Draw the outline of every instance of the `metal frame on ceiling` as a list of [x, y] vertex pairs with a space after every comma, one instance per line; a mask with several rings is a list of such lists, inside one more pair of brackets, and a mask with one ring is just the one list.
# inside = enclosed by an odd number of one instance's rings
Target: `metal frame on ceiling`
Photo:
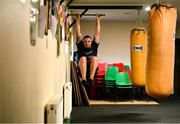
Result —
[[[93, 5], [70, 5], [69, 4], [68, 9], [73, 9], [71, 10], [76, 9], [76, 10], [79, 9], [77, 10], [84, 9], [84, 10], [80, 15], [81, 18], [89, 9], [99, 9], [97, 10], [102, 9], [112, 9], [110, 10], [115, 9], [117, 9], [115, 10], [120, 9], [135, 9], [139, 11], [139, 10], [143, 9], [143, 6], [137, 5], [133, 5], [129, 6], [125, 5], [103, 5], [99, 6], [95, 5], [97, 6]], [[69, 28], [70, 28], [75, 24], [76, 20], [75, 20], [70, 24]]]

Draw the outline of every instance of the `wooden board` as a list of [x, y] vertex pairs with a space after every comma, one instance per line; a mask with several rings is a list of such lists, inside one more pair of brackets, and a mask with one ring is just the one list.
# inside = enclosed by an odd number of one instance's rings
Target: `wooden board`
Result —
[[152, 101], [144, 100], [140, 101], [136, 100], [120, 101], [117, 102], [115, 101], [99, 100], [89, 100], [89, 104], [90, 106], [97, 105], [159, 105], [159, 103], [155, 101], [154, 101], [150, 100]]

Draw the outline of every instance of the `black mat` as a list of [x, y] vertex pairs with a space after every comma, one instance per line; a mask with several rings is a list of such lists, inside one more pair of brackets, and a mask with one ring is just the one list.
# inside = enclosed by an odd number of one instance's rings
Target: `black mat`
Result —
[[164, 99], [159, 99], [158, 102], [161, 105], [155, 106], [138, 105], [130, 106], [126, 105], [122, 106], [96, 106], [91, 106], [73, 107], [71, 123], [180, 123], [180, 97], [172, 96]]

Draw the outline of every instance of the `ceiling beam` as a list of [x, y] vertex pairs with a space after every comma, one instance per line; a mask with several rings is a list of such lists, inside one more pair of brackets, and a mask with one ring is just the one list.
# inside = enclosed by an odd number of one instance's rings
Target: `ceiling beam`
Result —
[[65, 0], [61, 0], [60, 3], [61, 6]]
[[143, 7], [144, 6], [136, 5], [129, 6], [125, 5], [116, 5], [112, 6], [112, 5], [98, 6], [96, 6], [92, 5], [94, 6], [90, 5], [71, 5], [67, 8], [70, 9], [134, 9], [141, 10]]
[[[83, 14], [83, 16], [95, 16], [97, 15], [92, 13], [90, 14]], [[67, 14], [67, 16], [76, 16], [78, 14]], [[105, 16], [105, 14], [99, 14], [99, 16]]]
[[[80, 15], [81, 18], [88, 10], [89, 9], [85, 9]], [[75, 20], [70, 24], [69, 28], [71, 28], [76, 22], [76, 20]]]
[[70, 0], [67, 4], [66, 6], [68, 7], [73, 1], [74, 0]]

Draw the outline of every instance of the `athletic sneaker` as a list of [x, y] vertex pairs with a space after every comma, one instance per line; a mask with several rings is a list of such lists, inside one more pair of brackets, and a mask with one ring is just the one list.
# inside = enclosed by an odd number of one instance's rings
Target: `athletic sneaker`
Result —
[[89, 85], [93, 85], [94, 82], [93, 79], [89, 79], [88, 82]]
[[81, 82], [85, 88], [87, 85], [87, 80], [84, 80], [84, 78]]

